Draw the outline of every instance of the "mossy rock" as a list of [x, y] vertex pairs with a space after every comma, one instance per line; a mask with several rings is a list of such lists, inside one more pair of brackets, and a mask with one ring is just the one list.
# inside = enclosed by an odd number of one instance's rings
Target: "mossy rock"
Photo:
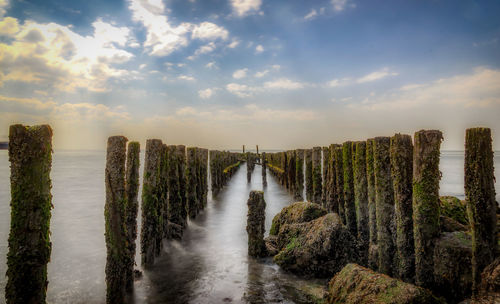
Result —
[[467, 212], [466, 202], [461, 200], [453, 196], [440, 196], [440, 214], [447, 217], [451, 218], [460, 223], [467, 226], [469, 225], [469, 220]]
[[446, 303], [441, 299], [436, 297], [429, 291], [411, 284], [404, 282], [355, 264], [348, 264], [338, 273], [333, 277], [329, 284], [327, 300], [328, 304], [339, 303], [346, 303], [367, 304], [380, 303], [403, 304], [421, 304]]
[[500, 257], [497, 257], [494, 262], [487, 266], [482, 273], [481, 278], [480, 293], [484, 295], [491, 294], [496, 294], [500, 299]]
[[445, 232], [464, 231], [468, 231], [468, 227], [467, 226], [460, 223], [452, 218], [445, 216], [441, 215], [440, 218], [440, 226], [441, 232]]
[[342, 223], [340, 218], [337, 214], [329, 213], [310, 222], [291, 224], [285, 224], [280, 228], [278, 236], [278, 244], [280, 251], [274, 258], [274, 261], [285, 270], [298, 274], [314, 277], [329, 277], [342, 269], [348, 263], [357, 260], [357, 255], [356, 240]]
[[296, 202], [284, 208], [273, 218], [272, 225], [270, 231], [270, 235], [278, 235], [281, 226], [285, 224], [300, 223], [307, 222], [313, 220], [322, 216], [328, 212], [324, 208], [317, 204], [308, 202]]

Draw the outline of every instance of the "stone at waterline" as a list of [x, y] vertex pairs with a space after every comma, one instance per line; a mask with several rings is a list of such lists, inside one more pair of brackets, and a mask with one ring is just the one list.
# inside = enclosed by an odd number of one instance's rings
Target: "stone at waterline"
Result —
[[325, 209], [318, 204], [313, 203], [309, 202], [296, 202], [284, 208], [273, 218], [271, 227], [270, 231], [270, 235], [277, 235], [280, 229], [280, 227], [286, 224], [299, 223], [307, 222], [313, 220], [322, 216], [327, 213]]
[[448, 217], [464, 225], [469, 226], [469, 220], [467, 212], [467, 206], [465, 201], [453, 196], [440, 196], [440, 214]]
[[266, 246], [264, 241], [265, 227], [265, 212], [266, 204], [264, 198], [264, 191], [251, 191], [247, 203], [248, 209], [247, 222], [247, 226], [246, 228], [248, 236], [248, 253], [250, 256], [259, 257], [266, 255]]

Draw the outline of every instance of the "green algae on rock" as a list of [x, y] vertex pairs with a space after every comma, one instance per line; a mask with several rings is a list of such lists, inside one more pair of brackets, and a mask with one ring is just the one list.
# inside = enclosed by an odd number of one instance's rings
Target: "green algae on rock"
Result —
[[266, 246], [264, 241], [265, 227], [265, 212], [266, 204], [264, 198], [264, 192], [260, 191], [251, 191], [247, 203], [248, 208], [247, 223], [246, 230], [248, 234], [248, 253], [250, 256], [259, 257], [265, 256], [267, 253]]
[[47, 264], [50, 260], [51, 251], [50, 232], [50, 224], [52, 203], [50, 171], [52, 163], [52, 130], [49, 125], [29, 126], [18, 125], [10, 125], [9, 134], [9, 159], [11, 166], [11, 203], [11, 216], [10, 231], [8, 241], [9, 250], [7, 256], [7, 283], [5, 289], [5, 295], [6, 303], [46, 303], [47, 279]]
[[453, 196], [440, 196], [440, 214], [444, 216], [448, 217], [460, 223], [460, 224], [468, 226], [469, 224], [469, 217], [467, 211], [467, 205], [465, 201]]
[[299, 223], [307, 222], [313, 220], [322, 216], [328, 212], [324, 208], [317, 204], [309, 202], [296, 202], [284, 208], [273, 218], [271, 227], [270, 231], [270, 235], [276, 235], [279, 233], [280, 227], [286, 224]]

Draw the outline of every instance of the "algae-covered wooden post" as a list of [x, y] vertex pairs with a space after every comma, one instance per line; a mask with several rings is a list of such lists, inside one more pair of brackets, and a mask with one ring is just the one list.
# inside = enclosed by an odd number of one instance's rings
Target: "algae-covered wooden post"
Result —
[[322, 166], [321, 168], [322, 160], [321, 156], [322, 152], [321, 147], [313, 147], [312, 154], [312, 172], [313, 194], [313, 202], [321, 205], [322, 199]]
[[265, 187], [267, 186], [267, 182], [266, 167], [267, 169], [266, 162], [266, 153], [264, 152], [263, 151], [261, 155], [262, 179], [263, 187]]
[[346, 224], [345, 208], [344, 189], [344, 181], [343, 158], [343, 149], [341, 145], [335, 147], [334, 152], [335, 150], [334, 157], [335, 155], [336, 173], [335, 171], [336, 177], [336, 193], [337, 201], [338, 205], [339, 215], [343, 223]]
[[126, 212], [126, 226], [128, 250], [128, 259], [126, 273], [126, 290], [130, 292], [133, 288], [134, 277], [133, 273], [135, 261], [137, 230], [137, 218], [139, 203], [138, 204], [139, 181], [140, 153], [140, 146], [139, 142], [133, 141], [128, 143], [126, 166], [125, 183], [126, 199], [127, 203]]
[[157, 245], [156, 238], [159, 233], [161, 233], [159, 208], [161, 203], [161, 190], [160, 188], [161, 178], [160, 174], [162, 157], [162, 141], [158, 139], [148, 139], [146, 143], [145, 158], [143, 178], [142, 199], [141, 208], [142, 214], [141, 237], [141, 264], [146, 267], [153, 265], [156, 252], [158, 251], [156, 247]]
[[186, 157], [186, 195], [188, 216], [191, 218], [195, 218], [198, 212], [197, 208], [198, 204], [198, 197], [197, 193], [198, 189], [197, 173], [196, 166], [196, 147], [188, 147]]
[[264, 198], [264, 193], [261, 191], [251, 191], [247, 203], [248, 207], [247, 224], [246, 228], [248, 235], [248, 255], [256, 257], [264, 256], [266, 252], [266, 248], [264, 240], [265, 226], [265, 212], [266, 204]]
[[393, 235], [395, 233], [394, 224], [394, 201], [391, 175], [390, 152], [390, 137], [376, 137], [374, 140], [374, 163], [375, 181], [376, 203], [377, 225], [377, 235], [378, 257], [379, 261], [378, 266], [378, 271], [392, 277], [393, 273], [394, 246]]
[[498, 254], [497, 231], [497, 207], [494, 184], [495, 180], [493, 166], [494, 162], [492, 146], [491, 131], [489, 128], [472, 128], [466, 130], [465, 147], [465, 189], [466, 199], [470, 213], [470, 220], [472, 231], [472, 243], [473, 290], [477, 295], [478, 287], [483, 269], [492, 262]]
[[327, 182], [329, 165], [330, 156], [330, 152], [329, 147], [322, 147], [322, 196], [321, 200], [324, 207], [328, 209], [327, 204], [327, 197], [329, 189], [327, 186], [328, 180]]
[[335, 150], [337, 145], [333, 144], [329, 146], [329, 151], [328, 155], [329, 155], [327, 175], [326, 187], [328, 188], [326, 192], [326, 207], [329, 212], [339, 213], [338, 206], [338, 196], [336, 188], [336, 171]]
[[296, 181], [295, 189], [294, 198], [296, 201], [300, 201], [304, 199], [303, 197], [304, 187], [304, 150], [302, 149], [297, 149], [295, 155], [296, 155], [295, 174], [295, 183]]
[[348, 141], [343, 144], [342, 148], [343, 158], [343, 181], [344, 205], [346, 221], [346, 225], [353, 236], [357, 236], [357, 226], [356, 211], [354, 197], [354, 180], [353, 176], [352, 155], [352, 150], [353, 142]]
[[392, 179], [393, 183], [395, 207], [396, 235], [396, 245], [398, 265], [397, 273], [399, 278], [406, 282], [413, 283], [415, 274], [415, 255], [413, 231], [412, 206], [413, 150], [412, 139], [410, 135], [396, 134], [391, 139], [390, 154]]
[[246, 156], [247, 174], [247, 183], [249, 183], [251, 182], [252, 170], [252, 158], [249, 151], [248, 153], [247, 151]]
[[186, 147], [183, 145], [177, 145], [176, 150], [178, 170], [179, 190], [181, 201], [181, 216], [183, 220], [182, 223], [185, 227], [187, 224], [187, 217], [188, 215], [187, 210], [186, 183]]
[[439, 185], [441, 174], [439, 170], [440, 151], [440, 147], [443, 137], [441, 132], [437, 130], [422, 130], [415, 133], [414, 138], [413, 169], [413, 221], [415, 252], [415, 281], [418, 286], [429, 288], [433, 287], [434, 277], [434, 262], [432, 257], [434, 253], [435, 241], [440, 235], [439, 216], [440, 216]]
[[355, 144], [355, 160], [353, 165], [354, 183], [355, 205], [356, 209], [357, 227], [360, 256], [361, 260], [361, 264], [366, 266], [368, 260], [369, 238], [368, 213], [368, 201], [366, 167], [366, 142], [362, 141]]
[[288, 187], [289, 191], [293, 194], [295, 194], [296, 180], [295, 181], [296, 175], [296, 167], [295, 169], [296, 163], [296, 157], [295, 150], [289, 150], [291, 151], [287, 151], [286, 156], [287, 154], [287, 162], [286, 171], [287, 169], [286, 175], [287, 173]]
[[177, 233], [169, 232], [168, 236], [174, 238], [180, 238], [182, 235], [182, 228], [186, 225], [182, 210], [183, 207], [181, 194], [179, 174], [179, 156], [177, 150], [177, 146], [173, 145], [169, 145], [167, 148], [167, 176], [168, 194], [167, 215], [169, 230], [175, 230]]
[[376, 204], [375, 197], [375, 185], [374, 162], [374, 139], [368, 139], [366, 142], [366, 165], [367, 179], [368, 201], [369, 223], [370, 246], [369, 253], [369, 259], [368, 263], [369, 267], [374, 270], [378, 270], [378, 258], [376, 246], [377, 240]]
[[107, 253], [105, 272], [106, 276], [106, 303], [123, 303], [125, 298], [125, 293], [127, 269], [127, 264], [129, 263], [128, 244], [127, 245], [128, 238], [126, 228], [126, 213], [127, 201], [125, 185], [126, 157], [126, 148], [127, 138], [120, 136], [113, 136], [108, 138], [105, 175], [106, 195], [106, 200], [104, 213], [105, 217], [105, 234]]
[[306, 200], [309, 201], [313, 201], [313, 174], [312, 153], [312, 149], [308, 149], [304, 151], [305, 155], [305, 176], [306, 196]]
[[11, 185], [11, 224], [8, 242], [9, 248], [7, 256], [7, 284], [5, 290], [6, 303], [45, 303], [47, 287], [47, 264], [50, 260], [51, 249], [50, 234], [50, 223], [52, 203], [50, 171], [52, 160], [52, 131], [49, 125], [43, 125], [30, 127], [21, 125], [11, 125], [9, 132], [9, 159], [11, 166], [11, 175], [10, 179]]

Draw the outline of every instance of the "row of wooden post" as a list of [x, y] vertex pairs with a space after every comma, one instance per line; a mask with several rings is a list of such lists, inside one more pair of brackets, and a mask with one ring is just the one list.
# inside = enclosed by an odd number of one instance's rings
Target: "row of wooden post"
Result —
[[[440, 147], [443, 137], [441, 132], [436, 130], [422, 130], [415, 133], [413, 143], [410, 135], [397, 134], [392, 137], [375, 137], [366, 141], [346, 142], [341, 145], [332, 144], [328, 147], [304, 150], [300, 149], [266, 154], [270, 170], [277, 177], [279, 182], [293, 193], [296, 199], [303, 199], [302, 194], [305, 179], [306, 199], [324, 206], [328, 211], [338, 213], [351, 233], [357, 237], [360, 259], [359, 263], [384, 273], [421, 286], [431, 288], [434, 282], [434, 263], [433, 258], [435, 242], [441, 235], [439, 220], [440, 212], [439, 184], [441, 176], [439, 169]], [[470, 217], [472, 233], [472, 270], [474, 282], [473, 290], [477, 289], [481, 272], [498, 254], [496, 229], [497, 221], [496, 216], [497, 204], [495, 197], [491, 131], [487, 128], [466, 129], [465, 150], [465, 191]]]

